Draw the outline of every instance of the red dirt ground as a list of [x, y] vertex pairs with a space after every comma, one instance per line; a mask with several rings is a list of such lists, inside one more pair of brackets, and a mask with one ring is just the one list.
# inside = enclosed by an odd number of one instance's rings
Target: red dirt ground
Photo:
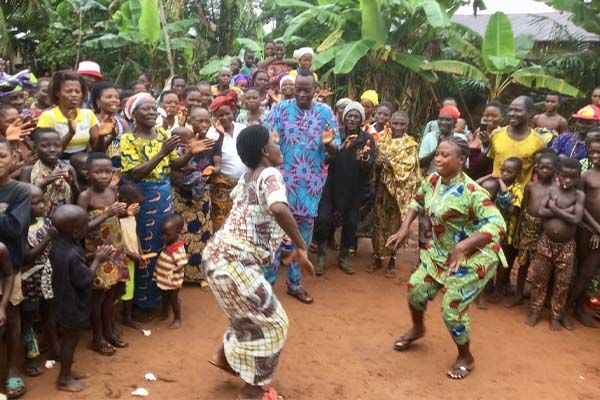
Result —
[[[579, 327], [574, 331], [550, 332], [547, 318], [534, 328], [525, 326], [526, 306], [508, 310], [500, 305], [492, 305], [485, 311], [471, 309], [473, 332], [472, 349], [477, 359], [475, 371], [463, 382], [448, 380], [445, 373], [455, 357], [455, 349], [441, 319], [438, 300], [431, 304], [426, 319], [428, 328], [427, 337], [404, 354], [392, 350], [393, 340], [409, 327], [405, 284], [416, 255], [414, 250], [401, 253], [399, 263], [401, 274], [399, 281], [385, 279], [382, 272], [371, 275], [364, 272], [370, 252], [369, 241], [362, 241], [359, 255], [354, 257], [356, 274], [349, 277], [333, 267], [335, 252], [330, 255], [331, 265], [322, 278], [305, 278], [304, 286], [315, 298], [314, 305], [304, 305], [286, 295], [284, 278], [277, 283], [276, 290], [290, 318], [290, 332], [273, 385], [286, 400], [326, 400], [459, 399], [600, 399], [600, 331]], [[102, 357], [86, 349], [90, 334], [86, 331], [76, 355], [76, 368], [93, 373], [88, 391], [73, 395], [55, 391], [53, 384], [59, 370], [47, 370], [42, 377], [26, 379], [29, 390], [25, 399], [130, 399], [133, 388], [139, 385], [149, 390], [149, 399], [229, 400], [235, 398], [242, 383], [211, 366], [206, 361], [218, 344], [226, 325], [226, 320], [210, 292], [201, 292], [197, 287], [185, 287], [182, 297], [184, 325], [179, 331], [167, 330], [165, 323], [151, 323], [146, 327], [152, 330], [150, 338], [126, 328], [125, 334], [130, 346], [111, 357]], [[145, 382], [144, 375], [150, 371], [165, 381]]]

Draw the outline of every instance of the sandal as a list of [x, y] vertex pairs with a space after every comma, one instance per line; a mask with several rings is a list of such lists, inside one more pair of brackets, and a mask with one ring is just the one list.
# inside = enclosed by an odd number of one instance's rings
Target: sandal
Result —
[[121, 337], [115, 335], [111, 338], [107, 339], [107, 340], [110, 344], [116, 348], [124, 348], [128, 347], [128, 343], [124, 341]]
[[89, 345], [89, 349], [101, 355], [106, 356], [113, 356], [116, 351], [116, 350], [110, 343], [106, 342], [104, 343], [106, 344], [98, 344], [94, 342], [93, 342]]
[[6, 393], [8, 399], [15, 399], [20, 397], [26, 393], [27, 391], [25, 384], [22, 378], [17, 376], [7, 378], [5, 385]]
[[310, 304], [314, 301], [312, 297], [307, 291], [300, 287], [299, 288], [294, 290], [290, 289], [287, 290], [287, 294], [297, 299], [303, 303], [308, 304]]
[[409, 335], [405, 334], [401, 336], [394, 342], [394, 349], [397, 351], [403, 351], [409, 349], [415, 341], [416, 341], [423, 337], [423, 333], [415, 337], [410, 337]]
[[447, 375], [450, 379], [457, 380], [462, 380], [466, 378], [473, 370], [474, 369], [474, 365], [472, 363], [468, 365], [456, 365], [451, 368], [447, 373]]

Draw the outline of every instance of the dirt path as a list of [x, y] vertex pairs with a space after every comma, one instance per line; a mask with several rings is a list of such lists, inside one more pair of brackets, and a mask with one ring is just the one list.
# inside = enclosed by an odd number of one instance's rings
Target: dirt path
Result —
[[[401, 256], [401, 276], [398, 282], [385, 279], [382, 273], [371, 275], [364, 272], [370, 245], [365, 241], [354, 261], [358, 272], [353, 276], [347, 276], [330, 266], [321, 279], [305, 278], [304, 285], [316, 299], [313, 305], [304, 305], [285, 295], [284, 279], [277, 283], [276, 290], [290, 318], [290, 333], [274, 385], [287, 400], [299, 400], [466, 399], [600, 399], [600, 331], [580, 327], [572, 332], [549, 332], [547, 318], [533, 329], [524, 325], [526, 307], [509, 310], [493, 305], [486, 311], [472, 309], [473, 335], [472, 346], [478, 365], [466, 382], [449, 381], [444, 374], [455, 358], [455, 350], [441, 319], [438, 300], [431, 304], [427, 317], [428, 336], [409, 352], [399, 353], [392, 350], [393, 340], [410, 325], [405, 296], [405, 283], [415, 258], [414, 250]], [[150, 338], [128, 329], [125, 336], [131, 345], [110, 358], [101, 357], [86, 349], [90, 333], [84, 336], [76, 357], [76, 368], [92, 372], [91, 388], [84, 393], [69, 395], [55, 391], [53, 386], [58, 370], [50, 370], [40, 377], [27, 379], [29, 391], [25, 399], [130, 399], [132, 390], [137, 384], [150, 390], [149, 399], [171, 399], [228, 400], [234, 398], [241, 385], [237, 380], [210, 366], [206, 361], [222, 336], [226, 322], [211, 293], [204, 293], [195, 287], [185, 287], [183, 295], [184, 326], [178, 331], [167, 330], [164, 324], [154, 323], [147, 325], [152, 331]], [[168, 381], [144, 382], [145, 372], [152, 372]]]

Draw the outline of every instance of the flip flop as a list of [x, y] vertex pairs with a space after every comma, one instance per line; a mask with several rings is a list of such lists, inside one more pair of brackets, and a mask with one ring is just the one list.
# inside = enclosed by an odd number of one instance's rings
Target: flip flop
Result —
[[5, 384], [6, 394], [8, 399], [15, 399], [20, 397], [24, 395], [27, 391], [25, 384], [22, 378], [18, 376], [8, 377]]
[[128, 347], [129, 344], [126, 342], [121, 338], [117, 336], [115, 336], [107, 340], [110, 344], [116, 348], [124, 348]]
[[447, 373], [448, 378], [455, 380], [462, 380], [466, 378], [473, 370], [474, 369], [474, 365], [472, 364], [470, 365], [465, 365], [453, 366]]
[[403, 335], [398, 338], [394, 343], [394, 349], [397, 351], [403, 351], [409, 349], [415, 341], [416, 341], [423, 337], [423, 334], [420, 335], [416, 337], [412, 338], [411, 338], [406, 335]]
[[23, 369], [26, 375], [30, 377], [35, 377], [41, 375], [43, 372], [43, 368], [32, 360], [31, 359], [31, 363], [29, 363], [29, 360], [25, 362]]
[[106, 345], [98, 345], [92, 342], [89, 346], [89, 349], [101, 355], [106, 356], [113, 356], [116, 351], [116, 350], [111, 344], [107, 342]]

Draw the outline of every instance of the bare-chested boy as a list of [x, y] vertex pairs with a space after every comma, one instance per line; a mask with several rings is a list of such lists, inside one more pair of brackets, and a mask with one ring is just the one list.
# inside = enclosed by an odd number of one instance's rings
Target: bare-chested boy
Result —
[[526, 186], [524, 194], [522, 212], [520, 213], [514, 238], [514, 242], [518, 250], [518, 254], [514, 266], [517, 270], [516, 290], [514, 296], [505, 302], [505, 307], [512, 307], [521, 303], [524, 297], [523, 293], [529, 265], [535, 255], [537, 244], [543, 232], [543, 220], [539, 212], [543, 201], [548, 193], [549, 189], [554, 185], [558, 156], [554, 153], [545, 152], [540, 154], [534, 166], [534, 170], [538, 180], [531, 182]]
[[575, 255], [575, 241], [576, 225], [581, 222], [584, 214], [585, 194], [577, 188], [581, 173], [581, 166], [577, 160], [566, 158], [560, 160], [558, 170], [559, 185], [552, 186], [542, 202], [539, 212], [543, 219], [543, 234], [537, 246], [536, 253], [532, 261], [532, 287], [529, 314], [526, 324], [533, 326], [539, 322], [551, 275], [555, 278], [551, 304], [551, 319], [550, 328], [555, 331], [561, 329], [561, 321], [566, 303], [571, 279]]
[[532, 120], [533, 126], [535, 128], [544, 128], [549, 130], [556, 136], [563, 132], [567, 131], [568, 127], [567, 120], [557, 113], [561, 99], [559, 94], [552, 93], [546, 95], [544, 104], [545, 112], [534, 116]]
[[[587, 142], [588, 157], [591, 167], [582, 174], [582, 186], [586, 197], [584, 217], [585, 227], [578, 228], [578, 252], [579, 266], [577, 275], [567, 305], [575, 305], [574, 314], [576, 319], [586, 326], [591, 327], [599, 327], [592, 316], [588, 313], [585, 305], [586, 295], [586, 289], [595, 273], [600, 265], [600, 139], [596, 138]], [[573, 329], [574, 325], [567, 315], [566, 309], [564, 319], [567, 329]]]

